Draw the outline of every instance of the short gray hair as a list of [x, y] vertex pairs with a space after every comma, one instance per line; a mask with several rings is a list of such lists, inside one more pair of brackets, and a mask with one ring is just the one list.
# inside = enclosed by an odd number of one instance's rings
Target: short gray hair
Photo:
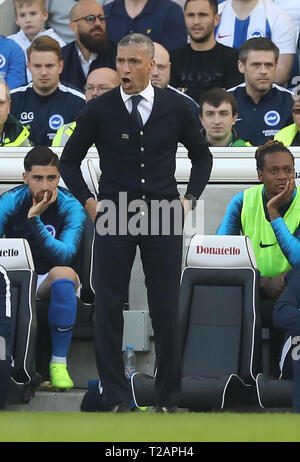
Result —
[[142, 34], [138, 33], [134, 33], [128, 35], [121, 39], [119, 43], [118, 44], [118, 48], [124, 46], [137, 46], [142, 47], [145, 49], [149, 59], [153, 59], [154, 57], [155, 50], [153, 42], [150, 38]]
[[0, 78], [0, 85], [3, 85], [4, 86], [6, 91], [6, 95], [9, 102], [11, 99], [10, 94], [10, 90], [9, 86], [5, 80], [1, 77]]

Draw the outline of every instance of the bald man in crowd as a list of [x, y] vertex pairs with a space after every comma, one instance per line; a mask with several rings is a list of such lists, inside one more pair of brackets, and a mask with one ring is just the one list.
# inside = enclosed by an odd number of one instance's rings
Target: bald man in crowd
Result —
[[[93, 70], [88, 76], [84, 89], [86, 98], [86, 103], [93, 99], [118, 86], [120, 82], [117, 72], [113, 69], [104, 67]], [[69, 138], [72, 134], [76, 126], [76, 121], [63, 125], [57, 132], [52, 144], [55, 147], [64, 146]]]
[[169, 84], [171, 72], [171, 65], [169, 51], [160, 44], [154, 41], [155, 53], [154, 57], [155, 63], [150, 78], [153, 85], [171, 92], [173, 92], [183, 97], [190, 106], [194, 113], [197, 119], [197, 123], [199, 124], [199, 105], [189, 96], [181, 92]]

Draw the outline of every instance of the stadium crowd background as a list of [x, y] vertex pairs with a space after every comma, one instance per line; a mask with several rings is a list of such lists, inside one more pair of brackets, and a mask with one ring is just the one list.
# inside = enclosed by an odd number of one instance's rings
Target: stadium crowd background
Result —
[[[63, 146], [76, 126], [75, 118], [86, 102], [118, 85], [115, 69], [116, 45], [123, 36], [133, 32], [147, 33], [156, 45], [156, 68], [152, 78], [153, 84], [182, 95], [191, 106], [200, 122], [200, 129], [211, 146], [256, 146], [268, 140], [275, 139], [281, 141], [287, 146], [300, 146], [300, 131], [299, 109], [296, 96], [299, 82], [299, 53], [300, 3], [296, 0], [218, 0], [221, 21], [215, 19], [217, 14], [210, 0], [188, 0], [185, 8], [185, 0], [102, 0], [60, 1], [48, 0], [43, 7], [43, 0], [21, 1], [6, 0], [0, 4], [0, 76], [7, 82], [10, 92], [4, 123], [0, 124], [0, 136], [1, 146], [34, 146], [38, 145]], [[240, 113], [246, 119], [250, 114], [249, 128], [256, 118], [250, 110], [250, 104], [242, 94], [243, 87], [252, 84], [239, 55], [239, 48], [250, 38], [266, 37], [277, 46], [279, 55], [276, 71], [269, 79], [269, 86], [263, 95], [273, 92], [271, 98], [259, 98], [255, 103], [255, 111], [264, 111], [266, 127], [253, 128], [265, 134], [256, 138], [239, 121]], [[54, 53], [57, 58], [51, 88], [48, 92], [39, 79], [38, 69], [47, 53]], [[231, 107], [230, 114], [215, 112], [214, 116], [227, 117], [222, 123], [222, 136], [215, 136], [211, 131], [205, 108], [221, 108], [222, 104]], [[39, 10], [41, 25], [33, 34], [29, 32], [23, 15], [35, 7]], [[215, 104], [214, 95], [204, 93], [222, 87], [218, 101], [218, 89]], [[157, 29], [147, 27], [147, 21], [154, 18]], [[233, 97], [227, 101], [222, 92], [226, 89]], [[255, 16], [254, 12], [260, 8], [267, 14]], [[87, 17], [107, 14], [108, 18]], [[202, 25], [197, 27], [196, 16]], [[106, 26], [107, 37], [102, 33]], [[226, 19], [232, 24], [223, 24]], [[30, 54], [25, 53], [30, 45]], [[0, 99], [6, 99], [1, 92]], [[224, 63], [219, 64], [223, 55]], [[26, 70], [26, 60], [30, 64]]]

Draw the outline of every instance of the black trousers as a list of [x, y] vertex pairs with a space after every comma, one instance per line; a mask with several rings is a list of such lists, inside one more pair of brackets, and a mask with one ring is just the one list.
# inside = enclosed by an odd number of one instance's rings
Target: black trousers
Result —
[[128, 381], [125, 376], [122, 354], [123, 322], [123, 312], [124, 304], [127, 300], [129, 281], [137, 247], [139, 246], [145, 279], [148, 303], [154, 334], [157, 371], [156, 380], [157, 406], [176, 405], [176, 395], [180, 389], [181, 373], [181, 359], [178, 314], [178, 308], [182, 255], [182, 234], [176, 235], [172, 231], [167, 235], [132, 235], [128, 233], [124, 235], [95, 235], [94, 254], [94, 277], [96, 310], [95, 317], [95, 343], [97, 368], [103, 388], [103, 398], [105, 403], [112, 404], [122, 401], [131, 401], [131, 391]]

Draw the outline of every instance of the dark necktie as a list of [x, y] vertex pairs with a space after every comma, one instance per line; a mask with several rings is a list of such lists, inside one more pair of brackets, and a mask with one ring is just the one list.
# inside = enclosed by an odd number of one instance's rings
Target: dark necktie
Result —
[[132, 105], [132, 109], [131, 114], [135, 120], [139, 128], [143, 127], [143, 121], [140, 113], [137, 108], [138, 103], [144, 98], [140, 95], [134, 95], [131, 97]]

